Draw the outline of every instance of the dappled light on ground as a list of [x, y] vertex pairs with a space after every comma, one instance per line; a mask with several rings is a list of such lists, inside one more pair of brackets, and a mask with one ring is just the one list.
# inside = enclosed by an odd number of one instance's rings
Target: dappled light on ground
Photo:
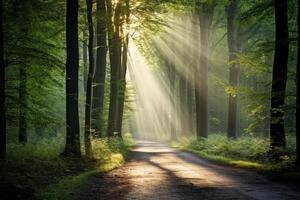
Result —
[[[122, 167], [102, 177], [96, 177], [81, 190], [80, 194], [85, 197], [79, 195], [77, 199], [158, 199], [168, 200], [185, 199], [189, 200], [200, 199], [226, 200], [239, 199], [243, 200], [252, 199], [266, 200], [293, 199], [300, 199], [300, 194], [295, 192], [290, 188], [269, 181], [264, 177], [253, 172], [216, 165], [194, 156], [194, 155], [176, 150], [159, 143], [140, 141], [138, 147], [133, 150], [131, 159]], [[86, 196], [85, 190], [93, 191]]]

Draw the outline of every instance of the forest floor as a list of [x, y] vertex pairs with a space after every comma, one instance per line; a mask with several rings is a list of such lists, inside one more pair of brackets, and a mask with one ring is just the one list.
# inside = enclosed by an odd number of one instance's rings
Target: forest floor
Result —
[[103, 175], [95, 175], [74, 194], [76, 200], [115, 199], [121, 200], [132, 199], [149, 200], [147, 199], [173, 200], [180, 199], [193, 200], [197, 199], [228, 200], [240, 199], [244, 200], [251, 199], [271, 200], [294, 199], [300, 199], [300, 185], [289, 185], [271, 181], [266, 177], [253, 171], [216, 164], [200, 158], [192, 154], [175, 149], [159, 143], [140, 141], [137, 146], [131, 153], [130, 157], [126, 164], [119, 168]]

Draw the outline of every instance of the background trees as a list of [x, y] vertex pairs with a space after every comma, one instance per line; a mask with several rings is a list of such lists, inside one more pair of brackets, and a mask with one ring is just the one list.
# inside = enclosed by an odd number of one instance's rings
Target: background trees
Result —
[[[22, 150], [32, 145], [36, 147], [53, 140], [57, 146], [57, 152], [80, 157], [82, 144], [86, 144], [86, 155], [90, 155], [98, 148], [90, 145], [104, 137], [124, 136], [127, 131], [142, 139], [183, 141], [197, 139], [208, 141], [217, 134], [221, 138], [218, 142], [226, 147], [239, 142], [238, 137], [252, 138], [248, 141], [270, 141], [271, 150], [280, 148], [279, 160], [286, 157], [294, 163], [296, 154], [295, 143], [296, 122], [295, 113], [299, 106], [296, 100], [296, 69], [298, 57], [298, 34], [297, 11], [293, 4], [297, 1], [240, 1], [236, 0], [224, 1], [164, 1], [158, 2], [145, 0], [133, 1], [125, 0], [115, 1], [105, 0], [69, 1], [55, 0], [51, 1], [15, 0], [3, 1], [3, 31], [5, 40], [1, 57], [1, 143], [1, 154], [4, 155], [6, 145], [10, 149], [16, 145]], [[222, 135], [227, 135], [238, 140], [225, 140]]]

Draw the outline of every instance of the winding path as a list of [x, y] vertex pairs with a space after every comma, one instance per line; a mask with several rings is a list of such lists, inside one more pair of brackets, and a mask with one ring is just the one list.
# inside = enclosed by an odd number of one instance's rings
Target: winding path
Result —
[[214, 164], [197, 157], [191, 154], [174, 149], [158, 143], [141, 141], [136, 149], [133, 150], [130, 160], [123, 166], [101, 177], [93, 177], [76, 195], [76, 200], [159, 200], [233, 200], [237, 199], [246, 200], [250, 199], [267, 200], [281, 200], [300, 199], [300, 192], [293, 190], [287, 186], [271, 182], [263, 176], [253, 172]]

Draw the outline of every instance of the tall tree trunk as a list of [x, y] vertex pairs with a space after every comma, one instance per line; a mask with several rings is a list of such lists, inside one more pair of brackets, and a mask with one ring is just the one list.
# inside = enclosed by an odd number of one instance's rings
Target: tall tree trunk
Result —
[[285, 147], [286, 143], [284, 123], [284, 115], [285, 93], [286, 89], [288, 61], [289, 47], [288, 19], [287, 12], [287, 0], [274, 0], [275, 12], [276, 36], [275, 54], [274, 58], [273, 71], [272, 87], [271, 98], [271, 117], [270, 134], [271, 138], [270, 145], [271, 152], [275, 153], [273, 150], [278, 147]]
[[[227, 14], [227, 35], [229, 54], [229, 63], [230, 67], [229, 76], [229, 83], [230, 87], [235, 88], [237, 88], [239, 83], [239, 72], [238, 59], [236, 54], [238, 53], [237, 40], [237, 29], [236, 22], [237, 18], [236, 18], [238, 6], [238, 1], [236, 0], [231, 0], [226, 10]], [[238, 136], [237, 121], [238, 98], [237, 94], [234, 94], [230, 93], [229, 96], [228, 115], [228, 119], [227, 136], [230, 138], [235, 138]]]
[[126, 24], [125, 25], [125, 29], [123, 26], [123, 45], [122, 58], [122, 62], [120, 72], [120, 85], [119, 103], [118, 108], [119, 108], [118, 112], [117, 131], [121, 136], [122, 134], [122, 129], [124, 110], [125, 101], [126, 91], [126, 80], [127, 66], [129, 41], [129, 25], [130, 13], [129, 0], [125, 0], [126, 8], [125, 6], [126, 13], [125, 20]]
[[194, 121], [194, 117], [195, 113], [194, 108], [194, 103], [195, 105], [193, 91], [194, 91], [193, 82], [193, 75], [190, 75], [190, 79], [189, 77], [190, 82], [188, 82], [187, 89], [187, 103], [188, 123], [188, 130], [187, 128], [188, 134], [192, 135], [192, 134], [194, 131], [194, 125], [195, 127]]
[[180, 124], [180, 135], [181, 133], [183, 137], [184, 136], [187, 134], [187, 112], [186, 114], [187, 106], [187, 83], [186, 78], [184, 75], [180, 74], [179, 89], [179, 93], [180, 99], [179, 106], [180, 110], [179, 108], [180, 116], [179, 114]]
[[[109, 111], [108, 124], [107, 135], [110, 136], [114, 136], [117, 130], [117, 118], [118, 110], [119, 80], [119, 73], [121, 65], [121, 52], [120, 31], [120, 21], [121, 7], [121, 3], [117, 1], [114, 14], [114, 28], [113, 30], [110, 26], [109, 29], [113, 31], [111, 36], [113, 37], [108, 41], [112, 44], [109, 44], [110, 52], [111, 81], [110, 96]], [[116, 136], [120, 136], [119, 132]]]
[[173, 65], [169, 60], [167, 64], [168, 65], [169, 83], [169, 91], [170, 109], [170, 115], [169, 119], [170, 127], [170, 139], [172, 140], [176, 140], [176, 118], [175, 101], [175, 81], [176, 79], [175, 68]]
[[107, 16], [106, 15], [106, 5], [105, 0], [97, 0], [97, 43], [96, 64], [94, 82], [93, 95], [94, 93], [93, 100], [93, 109], [92, 114], [94, 121], [92, 125], [95, 131], [95, 135], [99, 137], [102, 135], [103, 131], [103, 118], [102, 120], [104, 101], [104, 90], [105, 86], [106, 68], [107, 43], [106, 40], [107, 35], [106, 20]]
[[[19, 95], [19, 99], [20, 103], [19, 112], [19, 143], [24, 144], [28, 143], [27, 142], [27, 65], [25, 64], [22, 66], [20, 66], [20, 72]], [[23, 63], [27, 63], [26, 61]]]
[[5, 158], [6, 154], [6, 126], [5, 107], [5, 72], [4, 53], [4, 45], [3, 26], [3, 2], [4, 1], [0, 0], [0, 160]]
[[128, 33], [125, 37], [125, 40], [123, 45], [122, 60], [122, 64], [120, 72], [120, 88], [119, 97], [118, 104], [119, 102], [118, 108], [119, 108], [118, 112], [117, 131], [120, 134], [122, 134], [122, 125], [124, 112], [124, 108], [126, 91], [126, 82], [127, 64], [127, 57], [128, 49], [129, 37]]
[[297, 88], [296, 105], [296, 155], [297, 155], [296, 164], [297, 167], [300, 168], [300, 124], [298, 123], [297, 122], [298, 121], [300, 120], [300, 64], [299, 60], [300, 56], [299, 46], [300, 31], [299, 33], [300, 28], [299, 19], [300, 21], [299, 8], [299, 0], [298, 2], [298, 44], [297, 69]]
[[83, 77], [84, 85], [83, 83], [84, 88], [84, 92], [86, 95], [87, 80], [88, 74], [87, 70], [88, 66], [88, 47], [87, 42], [88, 44], [87, 39], [87, 33], [84, 29], [83, 34], [83, 50], [82, 48], [83, 52], [83, 65], [84, 69], [83, 73]]
[[86, 154], [89, 158], [90, 157], [92, 156], [91, 135], [91, 119], [92, 107], [93, 87], [94, 67], [94, 53], [93, 46], [94, 40], [93, 19], [92, 12], [93, 4], [93, 0], [86, 0], [87, 10], [87, 18], [88, 22], [89, 38], [88, 48], [89, 56], [89, 68], [87, 82], [86, 96], [85, 113], [85, 142], [85, 148]]
[[78, 82], [79, 60], [78, 33], [78, 0], [67, 0], [66, 28], [66, 41], [67, 39], [66, 47], [67, 51], [66, 72], [66, 124], [67, 128], [66, 137], [66, 144], [65, 149], [63, 155], [70, 156], [81, 157], [80, 146], [80, 134], [79, 121], [78, 98]]
[[213, 17], [214, 9], [214, 5], [211, 1], [197, 4], [200, 23], [200, 43], [201, 47], [200, 56], [200, 61], [199, 65], [196, 70], [194, 81], [195, 81], [196, 108], [197, 139], [203, 138], [206, 138], [208, 135], [208, 78], [209, 56], [209, 35]]

